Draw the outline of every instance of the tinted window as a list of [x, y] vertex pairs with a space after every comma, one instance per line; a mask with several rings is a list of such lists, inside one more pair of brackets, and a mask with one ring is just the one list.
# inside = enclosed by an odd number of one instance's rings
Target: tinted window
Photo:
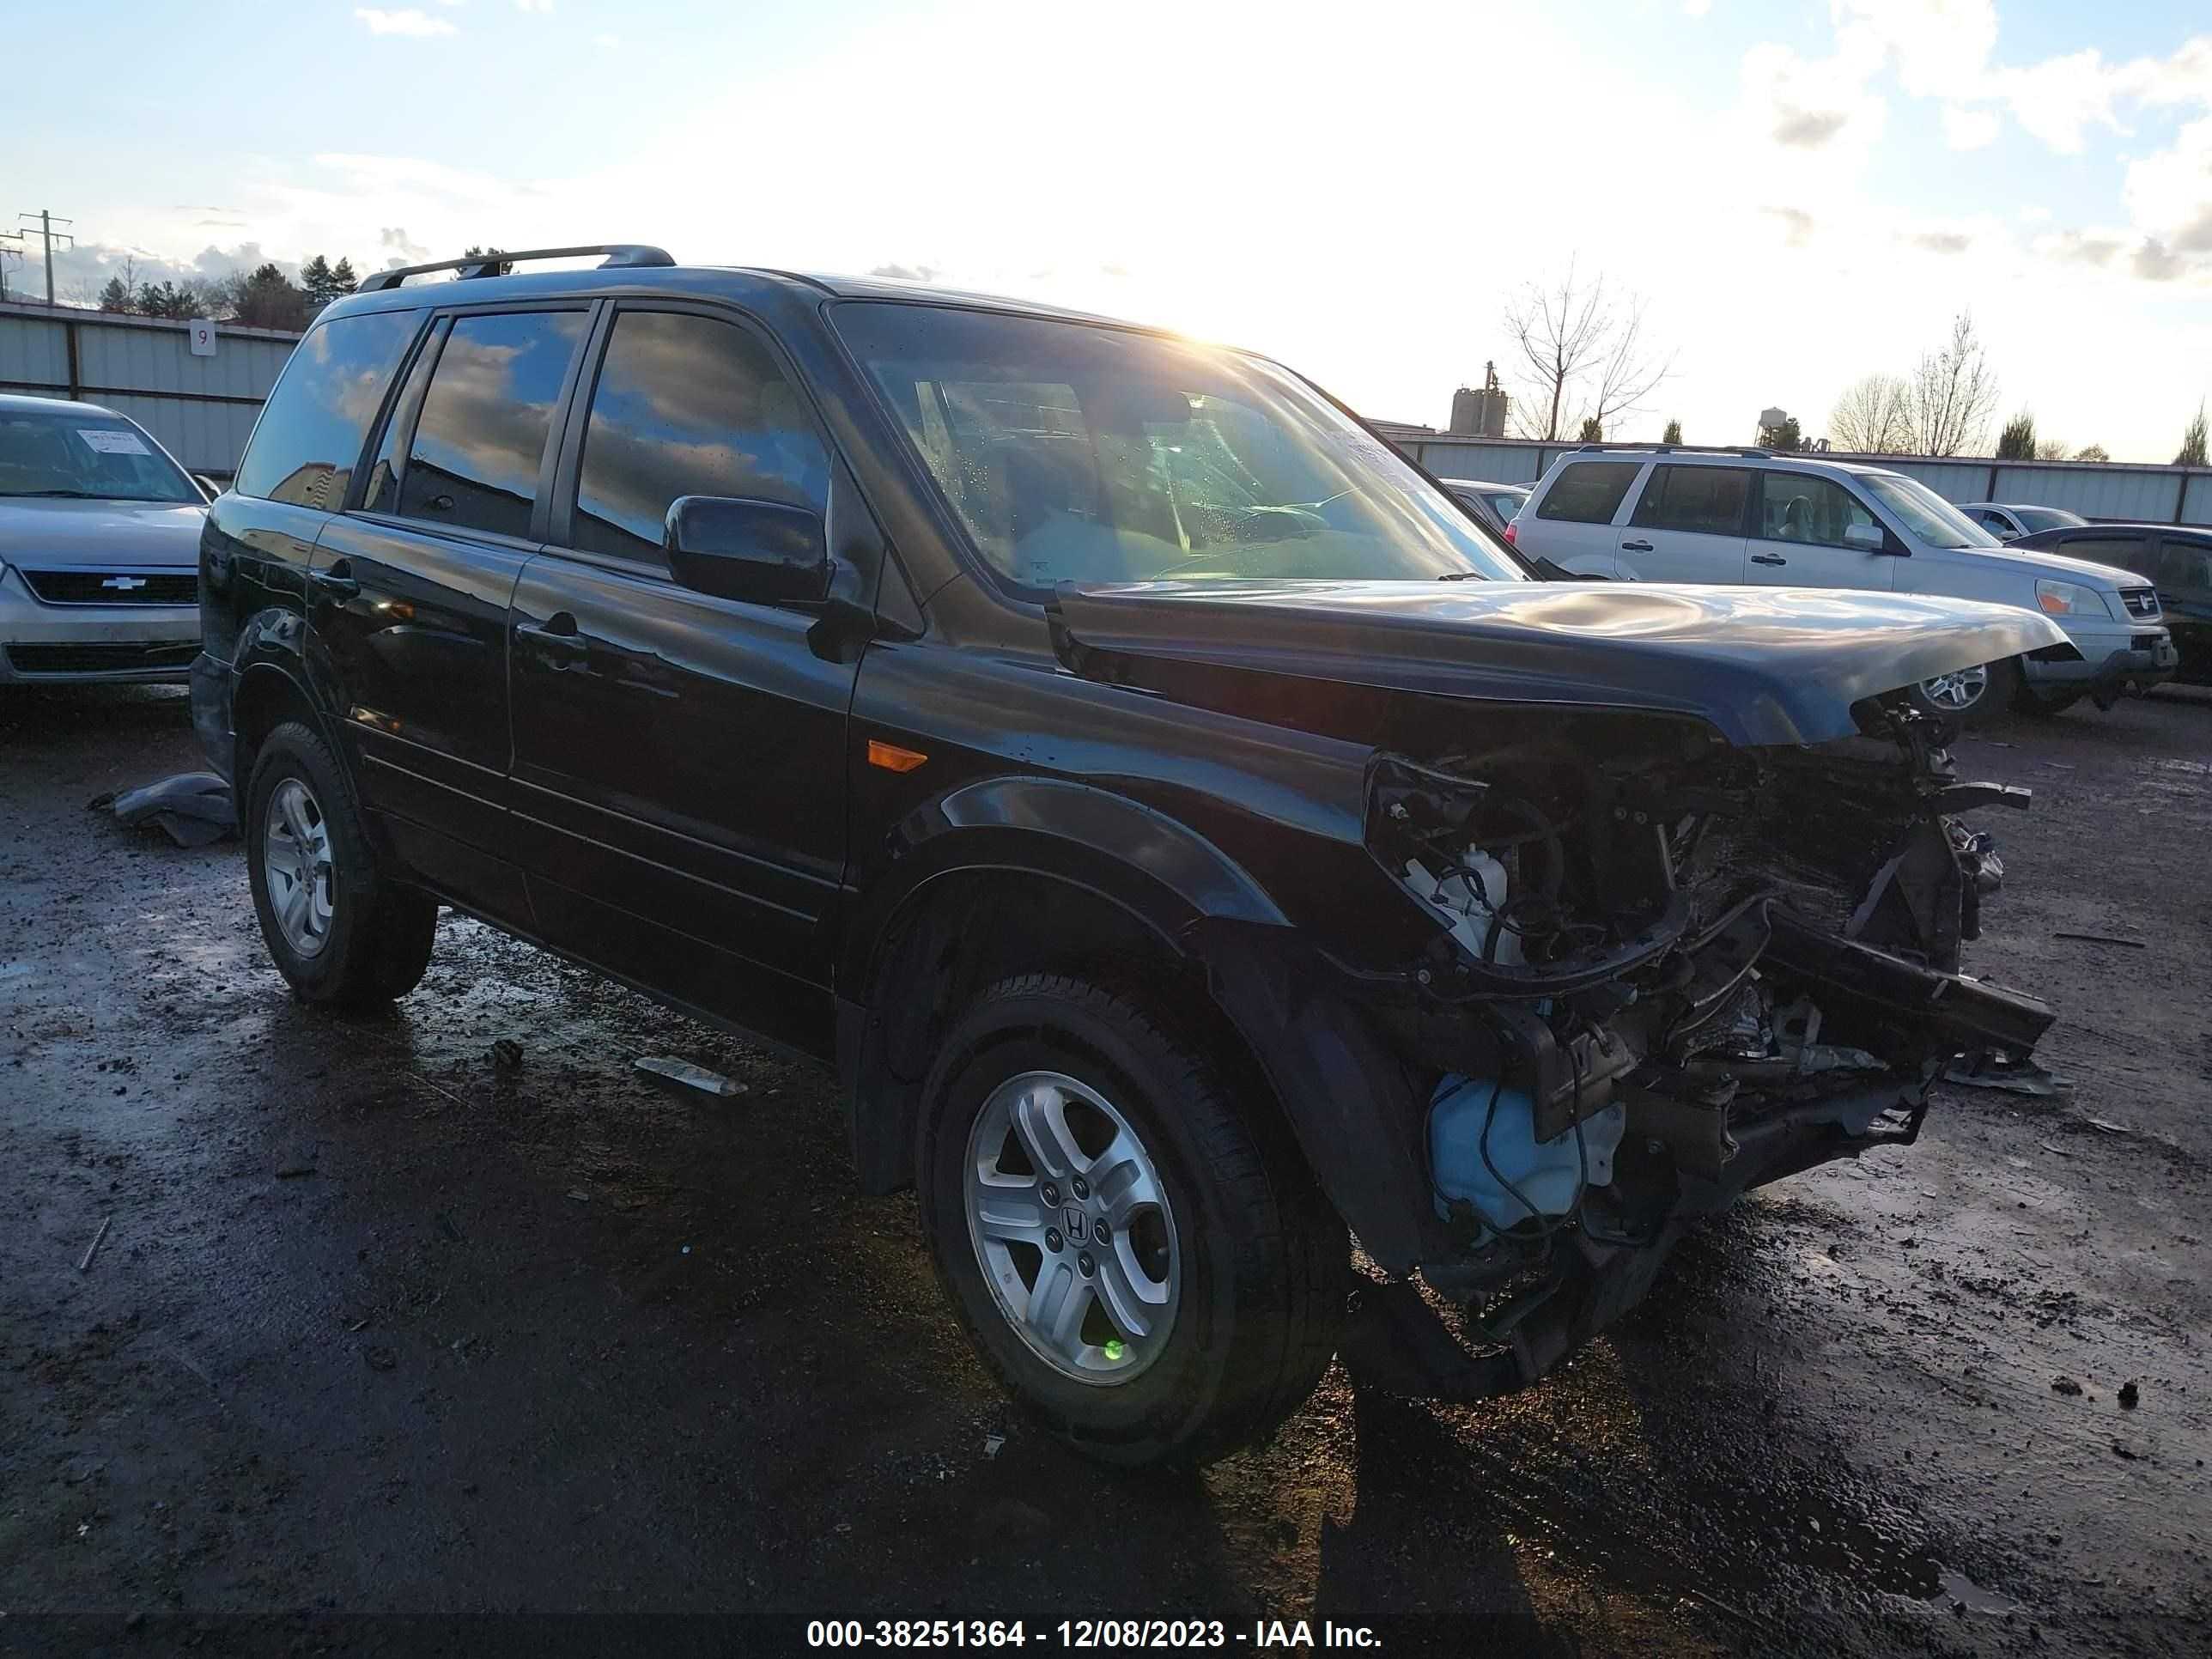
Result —
[[2161, 586], [2178, 592], [2185, 590], [2200, 595], [2212, 592], [2212, 544], [2166, 540], [2160, 550], [2155, 578]]
[[2040, 550], [2068, 557], [2132, 571], [2148, 577], [2152, 571], [2152, 547], [2148, 536], [2129, 536], [2070, 538], [2056, 546]]
[[1880, 526], [1869, 509], [1843, 487], [1824, 478], [1798, 473], [1767, 472], [1760, 474], [1761, 506], [1753, 532], [1764, 538], [1838, 547], [1849, 546], [1844, 532], [1851, 526]]
[[1515, 493], [1497, 493], [1487, 496], [1488, 502], [1502, 520], [1510, 520], [1516, 516], [1527, 499], [1525, 495]]
[[437, 354], [437, 342], [434, 339], [419, 353], [380, 434], [376, 455], [368, 471], [362, 502], [363, 511], [397, 513], [399, 507], [399, 444], [420, 404]]
[[684, 495], [748, 497], [823, 509], [827, 503], [828, 455], [800, 397], [758, 339], [738, 325], [690, 314], [626, 311], [618, 315], [594, 392], [582, 453], [573, 543], [581, 548], [640, 560], [659, 560], [664, 522], [670, 502]]
[[264, 410], [234, 483], [237, 493], [330, 510], [340, 507], [368, 428], [380, 411], [387, 386], [421, 319], [417, 312], [362, 313], [319, 324], [297, 346]]
[[583, 312], [469, 315], [456, 319], [437, 360], [414, 434], [402, 483], [399, 513], [434, 523], [520, 537], [528, 535], [541, 462], [567, 370], [586, 325]]
[[1609, 523], [1642, 465], [1637, 462], [1584, 462], [1567, 465], [1554, 481], [1536, 514], [1540, 519], [1601, 524]]
[[204, 496], [139, 428], [118, 416], [88, 408], [75, 408], [56, 412], [0, 412], [0, 496], [37, 496], [200, 504]]
[[1685, 532], [1741, 536], [1743, 532], [1744, 509], [1752, 477], [1748, 470], [1699, 466], [1659, 466], [1646, 486], [1632, 520], [1637, 526]]
[[2014, 514], [2029, 533], [2046, 529], [2078, 526], [2087, 522], [2080, 516], [2067, 510], [2027, 507], [2012, 509]]

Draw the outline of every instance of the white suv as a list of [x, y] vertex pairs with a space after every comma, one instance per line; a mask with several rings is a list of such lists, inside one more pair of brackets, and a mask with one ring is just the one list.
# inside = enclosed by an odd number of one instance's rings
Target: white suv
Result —
[[1553, 464], [1506, 533], [1519, 552], [1577, 576], [1653, 582], [1872, 589], [2009, 604], [2051, 616], [2072, 642], [1927, 681], [1913, 695], [1930, 712], [1973, 720], [2008, 705], [2031, 713], [2056, 713], [2087, 695], [2106, 708], [2128, 689], [2143, 689], [2172, 677], [2179, 660], [2153, 589], [2139, 574], [2081, 561], [2010, 549], [1916, 479], [1880, 467], [1757, 450], [1711, 452], [1584, 446]]

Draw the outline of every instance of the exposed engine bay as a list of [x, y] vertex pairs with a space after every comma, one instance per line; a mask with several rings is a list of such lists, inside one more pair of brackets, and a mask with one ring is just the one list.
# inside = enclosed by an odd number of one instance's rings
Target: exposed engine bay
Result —
[[[2027, 805], [2027, 791], [1956, 781], [1938, 729], [1896, 698], [1862, 705], [1860, 737], [1792, 750], [1639, 744], [1607, 756], [1530, 733], [1482, 752], [1382, 753], [1370, 769], [1367, 846], [1439, 927], [1424, 958], [1401, 975], [1361, 975], [1364, 1000], [1421, 1065], [1432, 1200], [1457, 1251], [1420, 1269], [1433, 1289], [1473, 1305], [1468, 1333], [1489, 1357], [1426, 1353], [1422, 1391], [1482, 1395], [1530, 1382], [1638, 1297], [1682, 1226], [1749, 1189], [1833, 1158], [1917, 1139], [1935, 1079], [1957, 1060], [2021, 1067], [2053, 1017], [2045, 1005], [1960, 975], [1960, 952], [2003, 874], [1991, 841], [1956, 816], [1970, 807]], [[1436, 1341], [1409, 1287], [1376, 1286], [1361, 1355], [1386, 1375]]]

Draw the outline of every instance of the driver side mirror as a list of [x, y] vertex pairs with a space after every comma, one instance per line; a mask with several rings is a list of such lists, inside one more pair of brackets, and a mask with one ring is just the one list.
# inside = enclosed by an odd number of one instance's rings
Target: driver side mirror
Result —
[[1852, 523], [1844, 527], [1844, 540], [1846, 545], [1872, 554], [1888, 552], [1904, 553], [1901, 546], [1893, 546], [1883, 529], [1879, 525]]
[[686, 587], [714, 596], [764, 604], [819, 603], [829, 595], [832, 575], [823, 515], [810, 508], [756, 499], [688, 495], [672, 501], [665, 520], [663, 549], [672, 574]]

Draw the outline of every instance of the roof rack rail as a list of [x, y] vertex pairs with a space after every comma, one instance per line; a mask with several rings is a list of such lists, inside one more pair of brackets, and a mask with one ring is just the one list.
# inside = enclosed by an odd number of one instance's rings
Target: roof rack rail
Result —
[[455, 270], [460, 280], [501, 275], [501, 267], [523, 261], [605, 255], [599, 269], [671, 267], [677, 262], [665, 250], [648, 245], [593, 245], [557, 248], [502, 252], [385, 270], [372, 273], [359, 284], [360, 292], [377, 292], [396, 288], [410, 277], [447, 270]]

